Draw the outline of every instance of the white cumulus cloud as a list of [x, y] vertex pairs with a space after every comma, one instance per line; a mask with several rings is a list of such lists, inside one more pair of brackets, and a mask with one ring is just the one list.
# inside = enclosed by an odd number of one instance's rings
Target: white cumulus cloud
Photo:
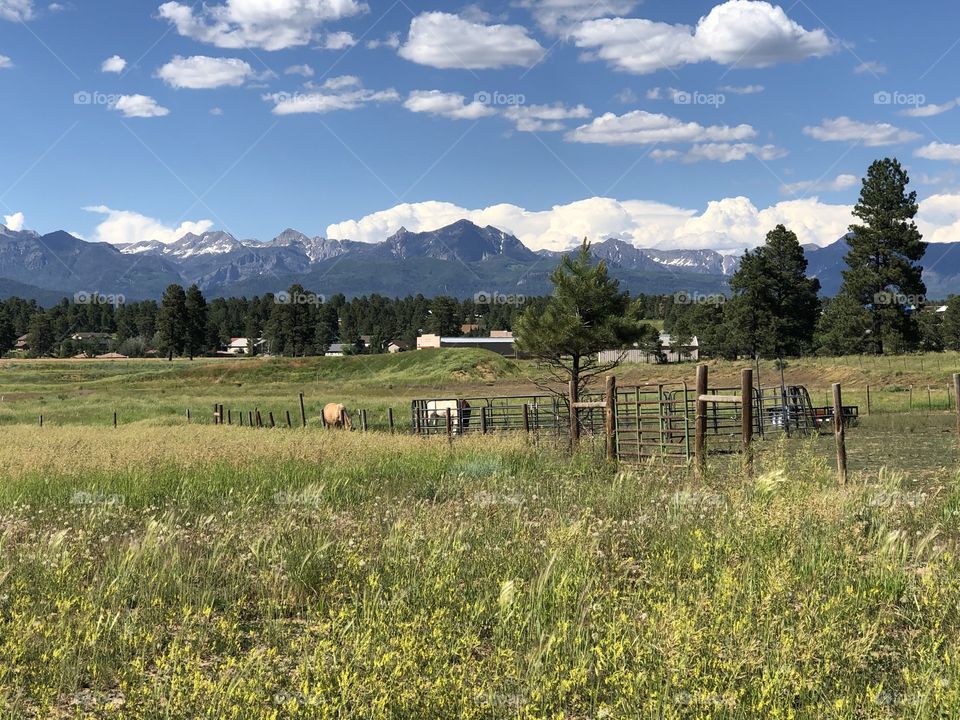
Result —
[[307, 113], [320, 114], [342, 110], [353, 110], [370, 103], [400, 102], [401, 97], [393, 88], [381, 91], [376, 91], [363, 88], [358, 78], [354, 76], [342, 76], [329, 79], [322, 85], [318, 87], [308, 82], [308, 92], [298, 93], [271, 93], [263, 96], [265, 100], [274, 103], [273, 114], [282, 115], [303, 114]]
[[496, 110], [481, 102], [475, 101], [468, 103], [463, 95], [454, 93], [445, 93], [439, 90], [414, 90], [403, 104], [407, 110], [417, 113], [426, 113], [454, 119], [475, 120], [496, 114]]
[[566, 34], [572, 28], [585, 21], [600, 18], [626, 15], [640, 4], [640, 0], [521, 0], [518, 5], [529, 9], [540, 27], [547, 33], [559, 35]]
[[0, 69], [7, 69], [13, 67], [12, 59], [4, 55], [0, 55]]
[[469, 209], [450, 203], [434, 201], [401, 205], [354, 220], [333, 224], [326, 230], [329, 238], [346, 238], [366, 242], [380, 242], [402, 227], [415, 231], [432, 230], [464, 218], [481, 225], [491, 225], [512, 233], [532, 249], [567, 249], [587, 236], [592, 242], [614, 237], [642, 247], [679, 248], [709, 248], [727, 252], [735, 252], [761, 244], [767, 232], [780, 222], [795, 230], [802, 243], [829, 244], [842, 236], [853, 219], [850, 206], [824, 204], [815, 199], [782, 202], [760, 211], [746, 197], [736, 197], [710, 202], [702, 212], [651, 201], [594, 197], [537, 211], [505, 203], [480, 209]]
[[341, 32], [328, 33], [325, 37], [322, 44], [322, 48], [328, 50], [343, 50], [354, 46], [357, 42], [350, 32], [340, 31]]
[[960, 162], [960, 145], [937, 142], [934, 142], [917, 149], [914, 153], [915, 156], [931, 160], [943, 160], [956, 162]]
[[105, 73], [122, 73], [127, 65], [127, 61], [119, 55], [114, 55], [102, 62], [101, 67], [101, 71]]
[[710, 61], [729, 66], [755, 68], [827, 55], [835, 51], [836, 45], [823, 29], [808, 30], [790, 18], [782, 8], [760, 0], [730, 0], [716, 6], [692, 28], [686, 25], [665, 23], [635, 18], [605, 18], [583, 22], [573, 29], [571, 35], [578, 47], [586, 51], [585, 59], [605, 61], [615, 69], [636, 74], [646, 74], [683, 65]]
[[30, 20], [33, 16], [33, 7], [32, 0], [0, 0], [0, 19], [16, 22]]
[[822, 179], [811, 181], [800, 181], [793, 183], [785, 184], [781, 186], [781, 192], [785, 194], [794, 195], [802, 193], [819, 192], [821, 191], [832, 192], [845, 190], [853, 187], [860, 183], [860, 177], [850, 174], [841, 174], [832, 179]]
[[235, 58], [219, 58], [204, 56], [187, 57], [177, 56], [158, 70], [157, 76], [171, 87], [181, 89], [212, 89], [227, 86], [237, 87], [243, 84], [253, 73], [251, 66], [245, 61]]
[[309, 44], [313, 40], [320, 25], [360, 14], [368, 9], [367, 4], [356, 0], [227, 0], [222, 4], [188, 4], [177, 2], [164, 2], [159, 9], [160, 17], [170, 22], [181, 35], [219, 47], [233, 49], [258, 47], [271, 51]]
[[401, 57], [416, 63], [438, 68], [482, 69], [499, 68], [512, 65], [530, 66], [537, 62], [544, 54], [544, 50], [537, 41], [529, 36], [527, 29], [521, 26], [504, 24], [488, 25], [467, 21], [457, 15], [443, 12], [426, 12], [412, 19], [407, 42], [398, 50]]
[[845, 115], [831, 119], [824, 119], [819, 126], [809, 126], [802, 129], [805, 134], [819, 141], [828, 142], [834, 141], [838, 142], [861, 143], [868, 147], [874, 147], [904, 143], [918, 139], [922, 137], [917, 133], [899, 128], [887, 123], [869, 123], [853, 120]]
[[10, 230], [16, 232], [20, 231], [24, 228], [25, 217], [23, 212], [16, 212], [10, 215], [4, 215], [4, 220], [3, 224]]
[[296, 65], [290, 66], [285, 69], [284, 74], [291, 75], [300, 75], [304, 77], [314, 77], [314, 70], [308, 65], [302, 64], [300, 65]]
[[650, 153], [650, 157], [655, 160], [681, 160], [687, 163], [694, 163], [704, 161], [711, 161], [725, 163], [735, 161], [740, 161], [752, 156], [764, 161], [772, 161], [786, 156], [788, 152], [784, 149], [771, 144], [761, 145], [750, 143], [704, 143], [693, 145], [686, 153], [673, 150], [655, 150]]
[[367, 42], [365, 46], [369, 49], [377, 49], [381, 47], [385, 47], [395, 49], [399, 48], [401, 44], [399, 32], [392, 32], [382, 39], [374, 39]]
[[516, 130], [522, 132], [552, 132], [565, 130], [568, 126], [563, 121], [574, 119], [584, 119], [592, 117], [592, 111], [587, 107], [581, 104], [569, 107], [561, 103], [556, 103], [551, 105], [519, 105], [508, 107], [502, 114], [514, 123]]
[[919, 203], [919, 209], [916, 222], [926, 241], [935, 243], [942, 242], [957, 242], [960, 238], [960, 194], [941, 193], [928, 197]]
[[662, 114], [638, 110], [621, 115], [607, 113], [568, 133], [567, 138], [571, 142], [613, 145], [666, 143], [734, 142], [752, 139], [757, 134], [752, 126], [745, 124], [734, 126], [703, 126], [695, 122], [687, 122]]
[[942, 114], [956, 107], [959, 102], [955, 99], [941, 104], [935, 104], [931, 103], [914, 108], [904, 110], [899, 114], [910, 117], [930, 117]]
[[132, 118], [143, 118], [162, 117], [168, 115], [170, 111], [167, 108], [160, 106], [154, 98], [140, 94], [133, 95], [124, 95], [119, 97], [111, 107], [111, 109], [121, 112], [125, 117]]
[[107, 216], [95, 229], [94, 240], [116, 244], [121, 244], [155, 240], [164, 243], [173, 243], [188, 233], [201, 234], [213, 228], [213, 221], [207, 220], [182, 222], [178, 227], [169, 226], [158, 220], [133, 211], [117, 210], [101, 205], [85, 207], [86, 211]]

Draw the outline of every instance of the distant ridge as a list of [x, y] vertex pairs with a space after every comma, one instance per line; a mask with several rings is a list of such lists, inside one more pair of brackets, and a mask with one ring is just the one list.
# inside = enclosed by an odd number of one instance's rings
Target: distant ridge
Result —
[[[0, 224], [0, 295], [19, 294], [47, 302], [51, 296], [68, 297], [79, 291], [123, 295], [129, 299], [158, 299], [167, 285], [197, 283], [208, 296], [254, 295], [283, 290], [296, 282], [311, 290], [328, 296], [339, 292], [351, 296], [377, 293], [389, 296], [444, 294], [468, 298], [482, 291], [534, 295], [550, 292], [549, 275], [563, 253], [530, 250], [516, 237], [497, 228], [461, 220], [433, 231], [411, 232], [402, 228], [379, 244], [311, 237], [290, 227], [268, 242], [236, 238], [222, 230], [186, 235], [169, 245], [154, 240], [123, 245], [87, 242], [60, 231], [41, 236], [33, 231], [12, 231]], [[634, 293], [660, 294], [680, 291], [725, 292], [739, 258], [709, 250], [667, 250], [638, 248], [625, 241], [611, 238], [592, 245], [595, 256], [605, 261], [622, 286]], [[960, 286], [960, 253], [953, 253], [956, 243], [930, 245], [924, 263], [929, 297], [942, 297]], [[820, 278], [825, 294], [834, 294], [839, 289], [847, 246], [844, 238], [824, 247], [806, 246], [810, 274]]]

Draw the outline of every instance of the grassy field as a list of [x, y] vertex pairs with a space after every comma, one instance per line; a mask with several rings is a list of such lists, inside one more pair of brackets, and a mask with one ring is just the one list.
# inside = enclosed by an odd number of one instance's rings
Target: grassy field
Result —
[[[753, 479], [745, 477], [735, 456], [715, 458], [705, 478], [658, 466], [614, 467], [587, 450], [572, 459], [561, 447], [516, 436], [439, 439], [308, 430], [216, 428], [208, 423], [213, 401], [293, 409], [297, 392], [305, 391], [312, 415], [323, 401], [345, 398], [373, 408], [406, 408], [409, 397], [448, 393], [496, 394], [525, 387], [527, 368], [489, 355], [440, 352], [339, 360], [78, 363], [4, 362], [0, 389], [0, 716], [7, 718], [947, 718], [960, 717], [960, 496], [952, 413], [874, 413], [848, 434], [852, 481], [836, 487], [830, 438], [764, 442]], [[849, 382], [880, 379], [890, 369], [812, 363], [788, 367], [787, 372]], [[632, 368], [620, 376], [663, 380], [693, 372], [685, 368]], [[944, 355], [940, 369], [907, 367], [909, 377], [941, 378], [959, 359]], [[714, 364], [716, 382], [737, 376], [738, 365]], [[185, 424], [187, 406], [204, 412], [203, 423]], [[107, 427], [114, 405], [122, 409], [120, 428]]]
[[[287, 410], [298, 415], [298, 393], [303, 392], [313, 423], [326, 401], [345, 402], [349, 407], [367, 409], [372, 426], [384, 426], [387, 407], [393, 407], [398, 422], [408, 422], [411, 398], [460, 395], [489, 396], [536, 391], [532, 380], [541, 374], [532, 362], [509, 360], [485, 351], [443, 349], [390, 355], [339, 358], [263, 359], [134, 360], [120, 361], [0, 360], [0, 425], [38, 423], [41, 413], [47, 425], [109, 425], [116, 410], [120, 423], [151, 421], [172, 424], [185, 423], [188, 408], [196, 422], [211, 422], [214, 402], [245, 412], [257, 408], [283, 418]], [[817, 358], [788, 361], [784, 374], [787, 383], [808, 386], [814, 404], [827, 404], [831, 382], [843, 383], [845, 403], [858, 405], [866, 412], [866, 387], [871, 386], [871, 408], [874, 413], [935, 410], [942, 411], [952, 407], [951, 374], [960, 371], [960, 353], [944, 353], [885, 358]], [[695, 369], [692, 363], [672, 365], [625, 365], [615, 371], [621, 384], [686, 381], [693, 387]], [[743, 362], [711, 361], [711, 386], [738, 385]], [[772, 361], [760, 362], [757, 383], [767, 386], [779, 384], [780, 372]]]

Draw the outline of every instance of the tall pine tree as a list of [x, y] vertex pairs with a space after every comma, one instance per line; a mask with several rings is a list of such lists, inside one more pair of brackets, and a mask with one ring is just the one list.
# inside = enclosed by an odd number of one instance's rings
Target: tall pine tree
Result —
[[176, 355], [183, 355], [186, 343], [186, 334], [188, 323], [186, 304], [186, 297], [183, 287], [177, 284], [172, 284], [165, 290], [157, 316], [158, 350], [167, 355], [169, 361]]
[[848, 269], [843, 272], [844, 281], [840, 292], [866, 310], [869, 316], [869, 331], [863, 342], [863, 350], [877, 353], [902, 351], [915, 348], [919, 339], [918, 326], [910, 308], [921, 306], [926, 291], [920, 264], [927, 247], [914, 221], [917, 211], [916, 192], [907, 190], [909, 176], [896, 159], [885, 158], [872, 163], [864, 180], [859, 200], [853, 212], [863, 223], [850, 226], [849, 251], [846, 257]]
[[734, 297], [727, 309], [729, 335], [744, 353], [781, 357], [801, 355], [808, 351], [812, 343], [820, 304], [818, 296], [820, 285], [818, 280], [806, 277], [807, 260], [796, 235], [781, 224], [767, 234], [765, 244], [754, 251], [745, 253], [738, 269], [731, 280]]
[[206, 351], [207, 339], [208, 308], [202, 293], [197, 285], [193, 283], [186, 293], [184, 304], [186, 325], [185, 330], [185, 348], [191, 360], [197, 355]]

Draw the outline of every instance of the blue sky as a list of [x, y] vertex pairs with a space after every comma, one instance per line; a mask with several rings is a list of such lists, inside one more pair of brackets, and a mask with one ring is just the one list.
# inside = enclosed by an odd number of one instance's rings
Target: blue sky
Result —
[[0, 184], [0, 221], [45, 232], [62, 228], [99, 241], [171, 240], [186, 230], [225, 229], [239, 237], [269, 239], [289, 225], [306, 233], [377, 241], [398, 228], [429, 229], [462, 216], [508, 229], [534, 247], [565, 247], [577, 237], [619, 236], [641, 245], [738, 249], [757, 244], [775, 222], [787, 222], [805, 242], [830, 243], [844, 230], [864, 171], [873, 159], [895, 154], [908, 166], [921, 199], [920, 227], [933, 241], [960, 240], [960, 196], [954, 166], [960, 159], [956, 72], [960, 56], [960, 5], [942, 0], [916, 4], [803, 1], [778, 5], [751, 1], [515, 0], [466, 4], [405, 0], [214, 0], [210, 3], [0, 0], [0, 87], [7, 102], [0, 120], [3, 154]]

